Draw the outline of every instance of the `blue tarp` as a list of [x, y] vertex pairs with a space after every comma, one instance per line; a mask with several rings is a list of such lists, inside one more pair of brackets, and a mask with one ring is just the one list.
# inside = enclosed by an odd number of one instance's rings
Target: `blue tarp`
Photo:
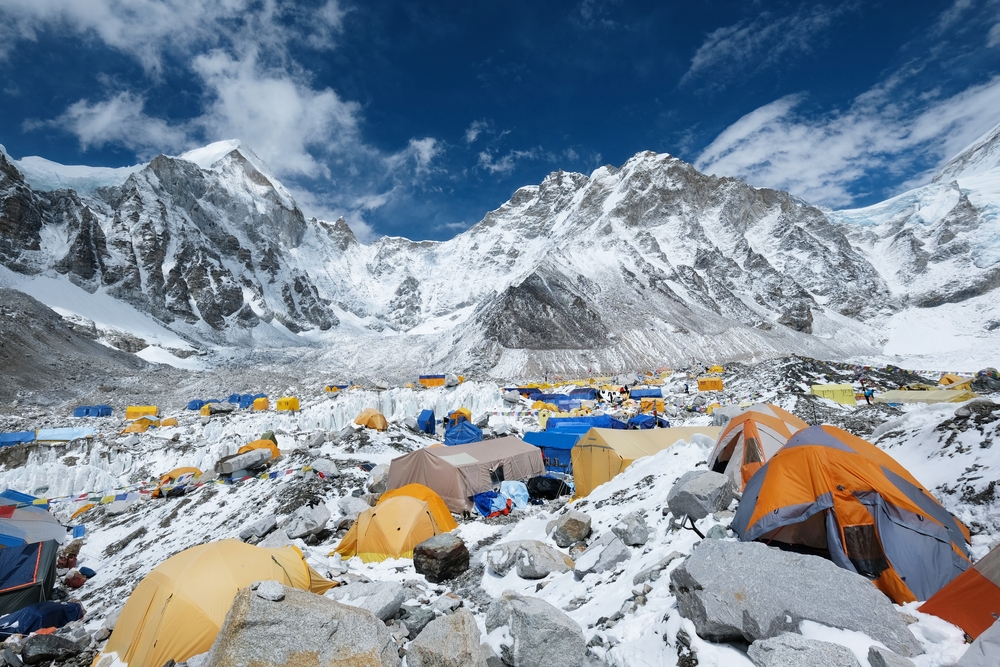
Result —
[[523, 509], [529, 504], [530, 498], [526, 485], [522, 482], [518, 481], [503, 481], [500, 486], [500, 494], [503, 498], [507, 498], [511, 499], [515, 507]]
[[36, 437], [35, 431], [24, 431], [20, 432], [16, 432], [0, 433], [0, 446], [6, 446], [21, 443], [26, 443], [35, 441]]
[[546, 430], [560, 430], [565, 428], [565, 424], [573, 423], [580, 424], [586, 424], [591, 427], [600, 428], [625, 429], [626, 423], [607, 415], [598, 415], [596, 416], [582, 416], [562, 418], [549, 418], [546, 423]]
[[572, 390], [569, 395], [579, 399], [588, 400], [595, 400], [597, 396], [597, 390], [593, 388], [585, 388], [581, 387]]
[[4, 640], [14, 634], [21, 634], [25, 635], [43, 628], [60, 628], [73, 621], [80, 619], [85, 611], [79, 602], [45, 601], [32, 604], [15, 612], [0, 617], [0, 640]]
[[34, 542], [0, 549], [0, 591], [5, 591], [31, 585], [36, 582], [38, 576], [44, 576], [45, 572], [37, 572], [41, 569], [39, 565], [42, 542]]
[[36, 440], [41, 441], [55, 441], [60, 442], [74, 440], [80, 438], [91, 438], [97, 433], [93, 427], [79, 428], [64, 427], [66, 428], [59, 428], [41, 429], [37, 431]]
[[90, 416], [90, 406], [78, 406], [74, 411], [73, 416], [77, 418], [81, 418]]
[[495, 491], [487, 491], [474, 495], [472, 498], [477, 511], [484, 516], [488, 516], [494, 512], [501, 511], [506, 508], [506, 503], [507, 499]]
[[95, 406], [79, 406], [74, 411], [73, 416], [78, 418], [87, 417], [98, 417], [111, 416], [112, 412], [112, 407], [105, 405], [97, 405]]
[[445, 445], [449, 446], [467, 444], [482, 441], [482, 431], [472, 423], [462, 420], [455, 426], [446, 429], [445, 434]]
[[200, 410], [206, 403], [206, 401], [195, 399], [197, 400], [191, 400], [187, 405], [187, 410]]
[[589, 425], [576, 425], [580, 429], [574, 433], [572, 429], [555, 431], [533, 432], [526, 432], [523, 440], [541, 449], [545, 465], [547, 470], [553, 470], [564, 471], [569, 469], [571, 465], [571, 451], [586, 432], [590, 429]]
[[515, 389], [521, 394], [533, 400], [538, 396], [542, 394], [541, 390], [531, 387], [519, 387]]
[[232, 394], [228, 397], [227, 402], [237, 404], [239, 403], [241, 396], [240, 394]]
[[434, 411], [426, 409], [421, 411], [417, 418], [417, 424], [420, 431], [430, 435], [436, 434], [436, 423]]
[[267, 398], [266, 394], [261, 393], [259, 394], [245, 394], [241, 395], [238, 404], [240, 409], [246, 409], [252, 407], [255, 400], [259, 398]]
[[630, 398], [636, 399], [647, 398], [663, 398], [662, 391], [660, 388], [635, 388], [630, 391]]
[[652, 414], [641, 414], [630, 418], [627, 425], [629, 429], [636, 428], [640, 430], [651, 429], [658, 423], [659, 427], [666, 428], [670, 427], [669, 421], [660, 416], [654, 418]]
[[[37, 498], [29, 494], [18, 492], [12, 489], [8, 489], [0, 493], [0, 505], [21, 504], [29, 504], [34, 502]], [[36, 509], [40, 511], [46, 511], [49, 506], [47, 502], [46, 504], [32, 505], [24, 509]]]

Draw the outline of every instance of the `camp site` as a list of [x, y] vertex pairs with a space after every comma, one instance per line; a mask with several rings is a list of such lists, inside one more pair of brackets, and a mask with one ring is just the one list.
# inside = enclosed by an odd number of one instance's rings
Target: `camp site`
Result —
[[[363, 612], [367, 620], [341, 614], [341, 623], [373, 623], [364, 632], [395, 654], [419, 641], [418, 623], [490, 613], [491, 601], [513, 595], [534, 599], [604, 642], [604, 655], [612, 655], [621, 632], [642, 634], [666, 617], [724, 626], [734, 612], [700, 596], [734, 595], [750, 585], [783, 591], [775, 608], [738, 601], [734, 633], [744, 636], [740, 617], [748, 614], [764, 627], [787, 610], [802, 617], [804, 637], [846, 632], [907, 661], [929, 655], [958, 656], [989, 639], [999, 602], [997, 501], [968, 474], [968, 491], [948, 492], [950, 479], [990, 466], [988, 441], [1000, 423], [992, 376], [853, 366], [793, 357], [754, 367], [733, 363], [641, 370], [622, 374], [497, 382], [432, 372], [397, 384], [336, 378], [305, 386], [204, 387], [195, 395], [137, 395], [123, 402], [74, 405], [37, 424], [24, 419], [0, 435], [0, 633], [23, 654], [49, 635], [77, 643], [67, 652], [99, 664], [152, 666], [198, 660], [234, 640], [233, 613], [259, 614], [255, 587], [285, 601], [289, 621], [317, 605]], [[701, 654], [722, 664], [741, 655], [724, 633], [691, 640]], [[849, 618], [837, 610], [844, 596], [859, 596], [877, 612]], [[726, 577], [712, 575], [716, 563], [725, 563]]]

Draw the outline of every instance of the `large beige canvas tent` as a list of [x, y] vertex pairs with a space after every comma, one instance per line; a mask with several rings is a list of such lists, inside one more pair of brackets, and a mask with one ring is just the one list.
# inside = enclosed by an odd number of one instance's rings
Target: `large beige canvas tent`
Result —
[[541, 450], [515, 437], [506, 437], [458, 446], [424, 448], [394, 459], [390, 464], [387, 488], [391, 490], [412, 483], [422, 484], [432, 489], [441, 497], [452, 512], [460, 513], [474, 509], [471, 496], [495, 488], [502, 481], [518, 480], [523, 481], [546, 473]]
[[924, 403], [929, 404], [950, 402], [955, 403], [967, 401], [979, 396], [973, 392], [965, 390], [936, 389], [922, 391], [896, 390], [884, 392], [875, 396], [874, 401], [878, 403], [892, 403], [903, 404]]
[[617, 476], [637, 459], [655, 454], [681, 440], [690, 441], [695, 434], [706, 436], [714, 441], [718, 438], [722, 428], [706, 426], [635, 430], [593, 428], [584, 435], [572, 450], [572, 459], [575, 493], [579, 497], [587, 496], [598, 486]]

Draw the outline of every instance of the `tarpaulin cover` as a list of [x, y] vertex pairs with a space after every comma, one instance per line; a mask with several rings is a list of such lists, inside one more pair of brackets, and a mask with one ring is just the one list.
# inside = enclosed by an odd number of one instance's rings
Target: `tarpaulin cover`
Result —
[[32, 604], [50, 599], [56, 576], [56, 558], [59, 546], [57, 542], [50, 540], [0, 549], [0, 614], [10, 614]]
[[188, 410], [200, 410], [206, 403], [206, 401], [200, 400], [192, 400], [188, 402], [187, 407]]
[[35, 603], [17, 611], [0, 617], [0, 640], [4, 640], [15, 634], [21, 634], [25, 635], [43, 628], [59, 628], [82, 617], [84, 612], [82, 605], [77, 602], [53, 601], [44, 601]]
[[449, 446], [469, 444], [482, 441], [482, 430], [473, 424], [467, 421], [460, 421], [457, 425], [446, 429], [445, 434], [445, 444]]
[[79, 406], [74, 410], [73, 417], [79, 418], [88, 417], [90, 412], [90, 406]]
[[35, 509], [39, 511], [43, 511], [47, 510], [49, 506], [47, 502], [45, 503], [34, 504], [38, 498], [34, 496], [16, 491], [12, 489], [8, 489], [0, 493], [0, 505], [23, 504], [27, 503], [31, 505], [30, 509]]
[[526, 486], [523, 482], [517, 481], [503, 481], [500, 486], [500, 494], [505, 498], [511, 499], [516, 507], [523, 509], [528, 506], [530, 496]]
[[241, 396], [240, 394], [234, 394], [236, 393], [232, 394], [228, 397], [227, 402], [235, 404], [238, 404], [240, 400]]
[[630, 391], [630, 398], [636, 399], [643, 398], [662, 398], [662, 390], [659, 388], [635, 388]]
[[0, 516], [0, 545], [7, 546], [14, 546], [52, 540], [62, 543], [66, 537], [66, 528], [59, 524], [53, 515], [40, 507], [32, 507], [15, 508], [13, 511]]
[[69, 441], [81, 438], [93, 438], [97, 431], [92, 427], [81, 427], [79, 428], [65, 427], [61, 428], [39, 429], [36, 436], [36, 440], [41, 441]]
[[568, 495], [570, 490], [567, 484], [561, 480], [547, 476], [532, 477], [527, 483], [526, 487], [529, 493], [530, 497], [548, 500], [553, 500], [563, 495]]
[[495, 491], [486, 491], [473, 496], [473, 501], [478, 512], [484, 516], [488, 516], [494, 512], [502, 511], [506, 506], [507, 499]]
[[[560, 417], [550, 417], [547, 421], [546, 426], [546, 430], [562, 430], [566, 424], [581, 424], [586, 425], [590, 428], [626, 429], [626, 423], [608, 415], [596, 415], [594, 416]], [[575, 425], [574, 429], [580, 427]]]
[[571, 463], [571, 450], [585, 433], [590, 429], [589, 425], [578, 425], [582, 428], [577, 432], [565, 431], [561, 430], [557, 431], [527, 432], [524, 436], [525, 441], [541, 449], [544, 461], [547, 469], [567, 469]]
[[79, 406], [74, 411], [73, 416], [77, 418], [90, 417], [100, 417], [111, 416], [112, 412], [112, 407], [105, 405], [96, 405], [94, 406]]
[[655, 417], [651, 414], [641, 414], [633, 417], [628, 420], [627, 425], [629, 429], [634, 428], [641, 429], [650, 429], [658, 426], [662, 428], [670, 428], [669, 421], [664, 418], [659, 416]]
[[419, 413], [417, 420], [417, 424], [420, 431], [432, 435], [436, 434], [436, 422], [433, 410], [425, 409]]
[[572, 390], [569, 395], [577, 399], [590, 400], [595, 400], [597, 396], [597, 390], [593, 388], [578, 387]]
[[36, 434], [35, 431], [24, 431], [20, 432], [10, 432], [0, 434], [0, 446], [15, 445], [13, 444], [34, 442], [36, 438]]

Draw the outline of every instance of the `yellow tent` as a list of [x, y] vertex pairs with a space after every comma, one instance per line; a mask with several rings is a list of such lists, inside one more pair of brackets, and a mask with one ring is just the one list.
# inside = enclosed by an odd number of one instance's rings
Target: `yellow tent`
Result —
[[724, 368], [718, 365], [714, 365], [707, 369], [708, 374], [709, 373], [717, 373], [719, 374], [724, 373]]
[[378, 410], [372, 408], [365, 408], [354, 421], [354, 423], [362, 426], [380, 431], [384, 431], [389, 427], [385, 418]]
[[201, 416], [211, 416], [211, 408], [209, 404], [205, 404], [207, 405], [202, 406], [199, 411]]
[[944, 389], [935, 389], [937, 390], [917, 391], [896, 390], [884, 392], [875, 396], [874, 401], [878, 403], [894, 403], [901, 404], [924, 403], [930, 404], [939, 403], [955, 403], [967, 401], [979, 397], [973, 392], [964, 390]]
[[640, 412], [643, 413], [656, 411], [658, 414], [662, 415], [665, 410], [664, 406], [665, 404], [663, 398], [640, 398]]
[[299, 411], [299, 400], [295, 397], [282, 397], [278, 399], [276, 410], [281, 411]]
[[158, 408], [155, 406], [127, 406], [126, 411], [126, 420], [134, 420], [143, 417], [158, 417]]
[[444, 500], [430, 488], [424, 485], [416, 483], [411, 483], [395, 489], [390, 490], [382, 494], [376, 506], [394, 497], [403, 496], [412, 497], [427, 503], [438, 527], [443, 532], [449, 532], [458, 526]]
[[161, 421], [160, 424], [161, 427], [178, 426], [178, 422], [176, 418], [168, 418]]
[[945, 373], [939, 381], [939, 385], [951, 390], [967, 390], [971, 391], [972, 378], [963, 378], [955, 374], [949, 373]]
[[181, 477], [189, 474], [195, 477], [199, 477], [203, 474], [201, 470], [195, 467], [182, 467], [173, 470], [161, 476], [157, 486], [151, 493], [151, 498], [158, 498], [162, 496], [162, 492], [161, 487], [175, 482]]
[[447, 531], [436, 523], [434, 510], [428, 502], [405, 494], [386, 499], [375, 507], [362, 512], [334, 551], [346, 559], [358, 555], [363, 562], [377, 562], [392, 558], [412, 558], [414, 547], [429, 538]]
[[100, 664], [103, 656], [111, 656], [132, 667], [161, 667], [169, 660], [180, 662], [209, 650], [237, 593], [256, 581], [275, 580], [288, 586], [321, 594], [336, 584], [325, 579], [309, 566], [301, 552], [295, 547], [265, 549], [230, 539], [192, 547], [164, 561], [140, 582], [127, 600], [111, 637], [93, 664]]
[[831, 400], [844, 405], [857, 405], [856, 401], [855, 392], [853, 386], [849, 384], [823, 384], [821, 385], [812, 385], [811, 390], [812, 394]]
[[265, 397], [254, 399], [253, 406], [254, 411], [265, 411], [269, 409], [269, 399]]
[[241, 454], [258, 449], [269, 449], [272, 455], [272, 459], [276, 458], [280, 455], [280, 451], [276, 444], [271, 439], [258, 439], [247, 444], [239, 448], [236, 454]]
[[699, 391], [723, 391], [723, 379], [716, 377], [699, 377], [697, 381]]
[[151, 427], [155, 427], [159, 426], [159, 421], [145, 417], [140, 417], [134, 421], [121, 431], [122, 434], [129, 433], [144, 433]]
[[461, 407], [454, 411], [447, 416], [451, 426], [457, 425], [463, 418], [467, 421], [472, 422], [472, 412], [467, 408]]
[[638, 430], [627, 430], [592, 428], [577, 443], [571, 451], [571, 456], [576, 496], [581, 497], [587, 496], [598, 486], [617, 476], [637, 459], [655, 454], [683, 439], [689, 441], [693, 435], [700, 434], [716, 440], [722, 429], [718, 427], [679, 427], [673, 428]]

